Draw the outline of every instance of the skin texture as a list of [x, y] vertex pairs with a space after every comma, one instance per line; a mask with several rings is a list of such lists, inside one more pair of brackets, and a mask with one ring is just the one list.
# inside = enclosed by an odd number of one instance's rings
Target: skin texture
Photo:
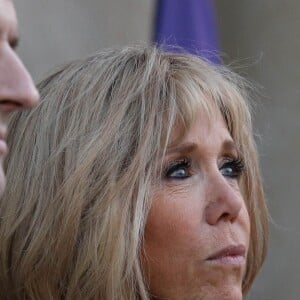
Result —
[[[144, 252], [142, 261], [144, 270], [153, 299], [173, 299], [238, 300], [242, 300], [242, 281], [246, 266], [246, 260], [243, 256], [240, 263], [228, 263], [206, 260], [220, 250], [231, 245], [244, 245], [246, 258], [249, 245], [250, 229], [249, 217], [238, 183], [238, 179], [230, 176], [232, 169], [225, 163], [239, 156], [237, 152], [231, 137], [220, 114], [216, 112], [214, 121], [209, 122], [206, 116], [199, 113], [195, 122], [183, 140], [170, 148], [163, 162], [164, 167], [168, 170], [154, 190], [152, 204], [145, 229]], [[183, 167], [179, 167], [170, 173], [169, 165], [173, 166], [185, 159], [190, 161], [190, 165]]]
[[5, 176], [3, 170], [3, 162], [7, 149], [5, 141], [5, 137], [7, 133], [7, 125], [10, 113], [14, 111], [25, 108], [30, 108], [36, 105], [39, 99], [39, 95], [29, 74], [22, 62], [17, 55], [14, 50], [17, 44], [18, 39], [17, 24], [17, 19], [12, 0], [0, 0], [0, 195], [1, 195], [5, 186]]

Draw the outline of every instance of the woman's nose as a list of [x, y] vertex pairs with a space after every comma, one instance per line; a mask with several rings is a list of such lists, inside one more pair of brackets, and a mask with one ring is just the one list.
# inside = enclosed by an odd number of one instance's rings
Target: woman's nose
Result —
[[30, 75], [26, 69], [22, 62], [17, 55], [12, 49], [7, 47], [7, 48], [1, 51], [0, 70], [0, 111], [5, 112], [10, 112], [18, 109], [25, 108], [30, 108], [34, 106], [38, 103], [39, 99], [39, 95], [37, 90]]
[[[213, 179], [208, 183], [206, 199], [207, 199], [207, 205], [205, 210], [205, 214], [206, 218], [208, 224], [212, 225], [216, 225], [219, 221], [223, 220], [227, 221], [232, 222], [237, 218], [241, 210], [244, 201], [241, 194], [238, 189], [237, 184], [238, 183], [231, 183], [227, 180], [232, 180], [224, 177], [220, 174]], [[234, 184], [237, 186], [235, 188]]]

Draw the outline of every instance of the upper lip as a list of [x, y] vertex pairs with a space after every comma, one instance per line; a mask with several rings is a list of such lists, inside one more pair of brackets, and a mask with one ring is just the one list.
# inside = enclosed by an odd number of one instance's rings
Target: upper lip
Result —
[[246, 253], [246, 249], [244, 245], [230, 245], [216, 252], [207, 258], [207, 260], [213, 260], [220, 259], [224, 257], [232, 256], [241, 256], [245, 257]]

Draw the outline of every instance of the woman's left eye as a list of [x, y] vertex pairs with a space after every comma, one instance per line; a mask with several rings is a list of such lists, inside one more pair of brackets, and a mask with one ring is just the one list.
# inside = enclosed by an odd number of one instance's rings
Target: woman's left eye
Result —
[[242, 159], [238, 158], [236, 159], [232, 159], [225, 161], [219, 169], [221, 173], [223, 176], [235, 179], [238, 179], [241, 175], [244, 169], [244, 163]]

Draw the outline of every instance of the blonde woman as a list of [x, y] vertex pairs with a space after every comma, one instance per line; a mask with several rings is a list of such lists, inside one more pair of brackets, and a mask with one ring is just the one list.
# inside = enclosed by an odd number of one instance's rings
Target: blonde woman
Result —
[[247, 99], [241, 79], [222, 67], [213, 66], [198, 58], [189, 55], [165, 53], [155, 48], [136, 46], [103, 51], [85, 59], [77, 60], [59, 68], [39, 84], [42, 102], [34, 111], [17, 113], [9, 124], [12, 130], [7, 141], [14, 146], [7, 159], [7, 189], [0, 203], [0, 299], [104, 299], [108, 300], [133, 299], [242, 299], [249, 289], [265, 258], [268, 237], [267, 214], [261, 182]]

